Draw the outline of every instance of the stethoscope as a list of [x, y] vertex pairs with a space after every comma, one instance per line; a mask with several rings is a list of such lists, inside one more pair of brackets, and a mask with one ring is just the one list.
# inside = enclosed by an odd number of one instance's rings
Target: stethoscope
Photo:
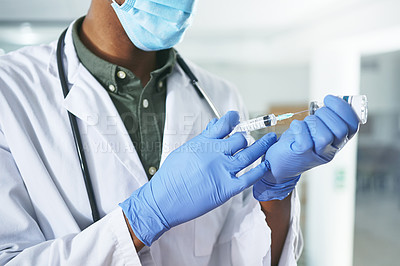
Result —
[[[68, 112], [71, 127], [76, 148], [87, 193], [92, 213], [93, 221], [95, 222], [100, 220], [100, 216], [98, 206], [96, 202], [93, 187], [90, 176], [86, 159], [84, 152], [82, 143], [76, 118], [72, 113]], [[212, 111], [215, 116], [219, 119], [221, 116], [218, 110], [204, 90], [201, 87], [198, 82], [198, 80], [189, 67], [179, 54], [177, 52], [177, 62], [182, 69], [189, 78], [192, 85], [198, 94], [200, 98], [205, 99]], [[69, 90], [65, 70], [63, 64], [62, 56], [62, 52], [64, 44], [64, 40], [66, 35], [67, 30], [65, 30], [59, 38], [57, 48], [57, 62], [59, 77], [63, 92], [64, 98], [68, 96]]]

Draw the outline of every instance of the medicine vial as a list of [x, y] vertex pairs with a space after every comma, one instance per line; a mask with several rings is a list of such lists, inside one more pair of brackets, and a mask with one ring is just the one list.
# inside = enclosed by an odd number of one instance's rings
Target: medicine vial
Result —
[[[348, 103], [353, 109], [357, 115], [360, 122], [363, 124], [367, 123], [368, 113], [368, 103], [367, 96], [365, 95], [355, 95], [353, 96], [337, 96], [339, 97]], [[314, 101], [310, 103], [309, 111], [310, 115], [314, 115], [316, 111], [320, 108], [324, 106], [324, 104], [316, 101]]]

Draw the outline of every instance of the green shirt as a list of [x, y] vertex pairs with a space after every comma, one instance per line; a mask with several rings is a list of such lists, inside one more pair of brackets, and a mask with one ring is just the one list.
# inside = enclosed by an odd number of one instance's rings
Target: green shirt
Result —
[[91, 52], [82, 42], [79, 37], [79, 31], [84, 18], [80, 18], [73, 26], [72, 33], [73, 41], [79, 60], [107, 91], [110, 97], [117, 109], [135, 147], [149, 179], [154, 175], [160, 165], [165, 117], [166, 89], [166, 79], [172, 73], [176, 60], [176, 53], [173, 48], [157, 52], [157, 65], [158, 69], [152, 72], [150, 80], [147, 85], [143, 88], [140, 79], [134, 75], [131, 71], [123, 67], [108, 62], [100, 58]]

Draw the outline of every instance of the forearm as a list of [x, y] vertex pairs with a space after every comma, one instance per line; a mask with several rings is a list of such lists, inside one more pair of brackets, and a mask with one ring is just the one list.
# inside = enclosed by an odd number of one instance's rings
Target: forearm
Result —
[[290, 214], [291, 206], [291, 193], [288, 197], [281, 201], [277, 200], [269, 201], [260, 201], [261, 207], [266, 217], [266, 221], [271, 230], [271, 265], [278, 265], [279, 261], [284, 245], [286, 239], [290, 224], [290, 220], [291, 212]]
[[137, 252], [139, 252], [145, 245], [137, 238], [132, 229], [127, 218], [124, 213], [124, 215], [125, 221], [130, 233], [132, 241], [133, 241], [135, 247]]

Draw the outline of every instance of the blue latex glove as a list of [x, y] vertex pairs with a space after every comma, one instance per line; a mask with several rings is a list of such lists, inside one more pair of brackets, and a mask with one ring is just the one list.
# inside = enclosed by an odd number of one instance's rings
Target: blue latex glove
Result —
[[175, 226], [193, 219], [202, 215], [221, 205], [232, 197], [252, 185], [264, 175], [267, 170], [265, 164], [261, 164], [240, 177], [235, 177], [238, 172], [248, 166], [265, 153], [270, 146], [277, 141], [275, 134], [267, 135], [247, 148], [247, 141], [241, 133], [237, 133], [228, 139], [224, 139], [240, 121], [237, 112], [229, 112], [219, 120], [213, 120], [202, 133], [171, 153], [154, 177], [147, 183], [132, 194], [127, 200], [120, 204], [135, 234], [148, 247], [166, 231]]
[[316, 111], [315, 115], [308, 116], [302, 121], [293, 121], [288, 129], [281, 137], [278, 142], [271, 147], [267, 152], [265, 158], [265, 163], [270, 170], [263, 178], [254, 185], [253, 191], [254, 197], [260, 201], [281, 200], [285, 198], [289, 195], [296, 185], [301, 173], [315, 167], [326, 163], [332, 160], [337, 152], [358, 130], [359, 121], [357, 116], [349, 104], [337, 97], [329, 95], [324, 100], [325, 106]]

